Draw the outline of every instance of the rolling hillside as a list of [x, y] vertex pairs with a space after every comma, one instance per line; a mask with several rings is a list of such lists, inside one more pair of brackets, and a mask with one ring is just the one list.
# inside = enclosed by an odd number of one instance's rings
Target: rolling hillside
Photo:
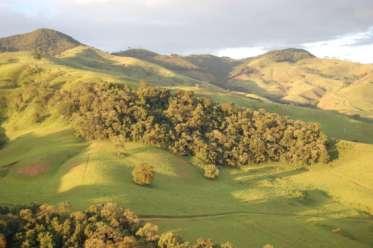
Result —
[[155, 63], [193, 78], [208, 82], [224, 89], [254, 94], [278, 102], [284, 102], [330, 110], [334, 110], [349, 115], [359, 115], [365, 117], [373, 117], [373, 104], [370, 96], [373, 89], [373, 66], [353, 63], [345, 61], [318, 58], [303, 49], [286, 49], [272, 52], [256, 57], [243, 60], [235, 60], [208, 55], [193, 55], [189, 56], [169, 55], [162, 55], [139, 49], [133, 49], [114, 54], [121, 56], [135, 57]]
[[[281, 51], [277, 51], [277, 57], [270, 53], [258, 57], [254, 59], [250, 59], [235, 68], [231, 74], [230, 87], [237, 87], [238, 84], [243, 90], [252, 91], [256, 93], [278, 101], [293, 102], [299, 104], [318, 107], [322, 109], [328, 109], [335, 110], [342, 113], [353, 115], [359, 115], [367, 117], [373, 117], [373, 107], [371, 98], [369, 96], [373, 89], [373, 66], [353, 63], [345, 61], [326, 59], [320, 59], [310, 55], [307, 51], [303, 51], [303, 56], [299, 56], [300, 51], [295, 52], [292, 50], [285, 50]], [[283, 54], [280, 60], [278, 54]], [[294, 58], [288, 54], [293, 53]]]
[[[86, 208], [89, 204], [113, 201], [134, 210], [141, 218], [158, 224], [163, 231], [171, 230], [190, 240], [205, 236], [220, 241], [231, 240], [237, 248], [260, 247], [269, 244], [278, 247], [368, 248], [373, 246], [373, 183], [371, 179], [373, 175], [373, 122], [362, 118], [348, 116], [335, 111], [367, 117], [373, 116], [371, 94], [371, 66], [333, 60], [322, 60], [303, 50], [292, 49], [272, 52], [258, 57], [240, 61], [208, 55], [162, 55], [145, 50], [133, 50], [111, 54], [84, 45], [58, 32], [47, 30], [39, 30], [31, 34], [3, 39], [0, 47], [8, 47], [0, 53], [0, 115], [1, 132], [5, 132], [8, 142], [0, 151], [0, 205], [29, 204], [33, 202], [45, 202], [53, 204], [69, 201], [76, 210]], [[50, 113], [37, 122], [33, 116], [44, 109], [24, 98], [24, 107], [15, 111], [18, 93], [31, 83], [51, 85], [54, 89], [68, 89], [84, 83], [117, 83], [135, 87], [144, 82], [174, 90], [184, 89], [221, 103], [233, 103], [241, 107], [266, 110], [288, 116], [293, 119], [319, 123], [322, 131], [331, 139], [330, 152], [332, 160], [329, 164], [316, 164], [310, 167], [282, 162], [269, 162], [237, 168], [220, 168], [219, 178], [211, 181], [205, 178], [196, 158], [176, 155], [164, 149], [147, 144], [126, 142], [123, 150], [109, 141], [84, 141], [75, 135], [73, 125], [51, 106]], [[156, 173], [154, 182], [149, 188], [133, 184], [131, 173], [133, 167], [144, 163], [153, 165]], [[314, 107], [300, 106], [283, 102], [293, 102]]]
[[32, 32], [0, 39], [0, 51], [14, 52], [27, 51], [36, 54], [47, 56], [55, 64], [107, 74], [127, 80], [137, 81], [144, 80], [151, 83], [167, 85], [198, 85], [204, 87], [209, 87], [213, 85], [218, 88], [246, 93], [281, 103], [291, 103], [335, 111], [350, 115], [373, 118], [373, 104], [371, 96], [373, 89], [373, 66], [353, 63], [345, 61], [318, 58], [303, 49], [286, 49], [272, 52], [256, 57], [242, 60], [238, 60], [210, 55], [198, 55], [182, 56], [174, 54], [170, 55], [164, 55], [143, 49], [132, 49], [111, 54], [83, 45], [69, 36], [54, 30], [40, 29]]
[[[276, 247], [372, 247], [372, 221], [372, 183], [370, 179], [373, 172], [369, 163], [372, 159], [373, 149], [371, 145], [347, 142], [340, 142], [337, 147], [340, 157], [329, 166], [319, 165], [309, 170], [280, 163], [271, 163], [241, 169], [222, 169], [218, 180], [212, 181], [203, 178], [201, 170], [193, 164], [195, 160], [177, 156], [157, 147], [128, 142], [125, 146], [126, 156], [118, 157], [116, 147], [108, 142], [83, 142], [76, 138], [63, 120], [52, 116], [41, 124], [29, 124], [22, 116], [26, 116], [30, 108], [26, 112], [8, 119], [4, 126], [10, 139], [9, 144], [0, 151], [0, 192], [2, 204], [26, 204], [32, 202], [41, 202], [56, 203], [68, 201], [77, 209], [83, 209], [89, 204], [107, 201], [114, 201], [133, 209], [144, 219], [159, 224], [162, 230], [172, 230], [191, 240], [201, 236], [214, 238], [218, 241], [231, 240], [239, 247], [260, 247], [268, 243], [272, 244]], [[133, 184], [131, 180], [131, 167], [141, 163], [152, 164], [156, 169], [156, 178], [153, 186], [144, 188]]]

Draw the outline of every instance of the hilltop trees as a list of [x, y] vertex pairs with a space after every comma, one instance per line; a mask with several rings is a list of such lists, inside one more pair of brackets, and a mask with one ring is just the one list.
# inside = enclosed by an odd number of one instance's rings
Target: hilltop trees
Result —
[[[263, 110], [254, 110], [239, 108], [231, 104], [218, 104], [209, 99], [195, 96], [193, 92], [179, 91], [172, 93], [168, 90], [144, 85], [135, 90], [119, 84], [82, 84], [67, 90], [56, 90], [49, 87], [35, 87], [33, 91], [21, 94], [21, 101], [16, 104], [21, 111], [29, 103], [47, 103], [57, 109], [65, 118], [70, 119], [77, 134], [88, 140], [105, 139], [127, 141], [133, 141], [156, 145], [181, 155], [190, 156], [195, 156], [206, 164], [235, 167], [268, 161], [285, 161], [295, 164], [310, 164], [318, 162], [324, 162], [328, 160], [328, 153], [326, 147], [326, 138], [317, 124], [291, 120], [277, 114], [267, 112]], [[37, 88], [41, 90], [39, 94]]]
[[284, 160], [292, 163], [303, 164], [309, 164], [326, 161], [328, 157], [326, 146], [326, 137], [322, 134], [318, 125], [311, 123], [290, 120], [277, 114], [238, 108], [233, 105], [223, 105], [215, 103], [207, 98], [200, 98], [187, 91], [178, 91], [174, 94], [165, 89], [143, 86], [136, 90], [131, 90], [126, 87], [114, 84], [89, 84], [77, 88], [71, 91], [64, 91], [57, 94], [57, 103], [64, 106], [62, 114], [73, 120], [77, 133], [87, 139], [107, 139], [114, 136], [120, 136], [123, 140], [132, 141], [138, 141], [163, 147], [181, 155], [194, 155], [208, 164], [237, 167], [253, 163]]

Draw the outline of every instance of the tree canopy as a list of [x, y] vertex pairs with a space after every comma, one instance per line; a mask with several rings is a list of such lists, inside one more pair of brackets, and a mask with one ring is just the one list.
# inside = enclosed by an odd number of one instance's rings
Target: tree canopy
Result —
[[[54, 89], [45, 84], [37, 86], [29, 85], [29, 89], [22, 92], [15, 102], [16, 109], [20, 111], [30, 104], [45, 106], [49, 105], [57, 108], [60, 114], [71, 121], [76, 133], [87, 140], [97, 140], [106, 139], [128, 141], [133, 141], [156, 145], [181, 155], [195, 156], [206, 163], [221, 166], [239, 167], [253, 163], [260, 163], [268, 161], [284, 161], [297, 164], [310, 164], [320, 162], [326, 162], [329, 158], [326, 145], [328, 138], [321, 132], [319, 124], [292, 120], [274, 113], [237, 107], [231, 104], [221, 104], [214, 102], [210, 99], [196, 96], [193, 92], [180, 90], [173, 93], [169, 90], [144, 85], [135, 90], [119, 84], [86, 84], [79, 85], [67, 90]], [[39, 113], [37, 121], [42, 121], [48, 114], [44, 106], [44, 112]]]
[[97, 248], [111, 247], [122, 248], [153, 248], [157, 247], [164, 248], [195, 248], [199, 247], [204, 248], [213, 248], [226, 247], [225, 244], [220, 245], [210, 240], [208, 240], [211, 245], [207, 246], [206, 240], [198, 240], [194, 243], [185, 242], [178, 236], [170, 232], [160, 233], [157, 226], [153, 224], [141, 221], [136, 214], [113, 203], [107, 203], [103, 204], [93, 205], [83, 211], [71, 212], [70, 207], [66, 204], [62, 204], [55, 206], [44, 204], [25, 207], [0, 207], [0, 247], [27, 247], [56, 248], [68, 247], [72, 248], [76, 247]]

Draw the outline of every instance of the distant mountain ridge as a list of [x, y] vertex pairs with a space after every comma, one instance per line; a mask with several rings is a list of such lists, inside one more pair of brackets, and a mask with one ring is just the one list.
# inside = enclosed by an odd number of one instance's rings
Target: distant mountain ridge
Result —
[[11, 36], [3, 38], [0, 38], [0, 51], [4, 52], [6, 51], [10, 52], [15, 51], [34, 51], [43, 54], [53, 55], [57, 55], [65, 51], [75, 47], [81, 45], [81, 43], [69, 36], [60, 32], [54, 30], [48, 29], [39, 29], [32, 32], [28, 33]]
[[211, 86], [226, 90], [238, 92], [281, 103], [289, 103], [337, 111], [346, 114], [373, 118], [373, 65], [367, 65], [332, 59], [320, 59], [304, 49], [293, 48], [271, 51], [261, 55], [240, 60], [206, 54], [184, 56], [175, 54], [165, 55], [144, 49], [130, 49], [110, 54], [91, 47], [86, 46], [73, 38], [58, 31], [47, 29], [39, 29], [29, 33], [4, 38], [0, 38], [0, 52], [8, 51], [29, 51], [49, 55], [60, 64], [97, 72], [112, 74], [135, 81], [143, 80], [154, 84], [179, 86], [194, 85], [201, 87]]

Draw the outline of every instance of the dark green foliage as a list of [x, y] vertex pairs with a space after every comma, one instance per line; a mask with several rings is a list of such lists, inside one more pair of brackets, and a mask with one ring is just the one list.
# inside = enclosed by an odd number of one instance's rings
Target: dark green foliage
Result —
[[[236, 167], [268, 161], [278, 161], [282, 160], [297, 164], [310, 164], [318, 162], [326, 162], [328, 158], [325, 135], [321, 132], [318, 124], [290, 120], [283, 116], [262, 110], [256, 111], [239, 108], [230, 104], [218, 104], [207, 98], [201, 98], [188, 91], [178, 91], [173, 94], [167, 89], [150, 87], [145, 85], [133, 90], [118, 84], [84, 84], [68, 90], [56, 90], [44, 84], [31, 84], [16, 98], [15, 107], [21, 111], [29, 104], [39, 104], [45, 111], [48, 104], [59, 111], [66, 118], [71, 119], [77, 134], [82, 137], [89, 140], [101, 140], [105, 139], [127, 141], [135, 141], [160, 146], [180, 155], [195, 156], [207, 164]], [[49, 113], [41, 113], [43, 117]]]
[[92, 248], [110, 247], [133, 248], [153, 248], [157, 247], [168, 248], [216, 247], [220, 247], [208, 239], [207, 242], [215, 246], [203, 246], [204, 243], [199, 239], [195, 245], [182, 242], [182, 239], [169, 232], [164, 234], [159, 233], [157, 226], [150, 223], [142, 223], [136, 215], [128, 209], [124, 209], [112, 203], [96, 205], [89, 206], [88, 210], [70, 213], [67, 205], [53, 206], [44, 204], [39, 206], [12, 208], [0, 208], [0, 248], [11, 247], [29, 247], [58, 248], [62, 247], [77, 248], [81, 247]]
[[320, 127], [316, 124], [290, 120], [277, 114], [238, 108], [232, 105], [221, 105], [213, 102], [209, 99], [196, 97], [193, 92], [181, 91], [171, 94], [169, 90], [144, 86], [135, 91], [116, 84], [87, 84], [70, 91], [59, 92], [54, 100], [65, 116], [72, 119], [76, 130], [79, 135], [89, 140], [94, 139], [111, 139], [118, 136], [124, 140], [131, 141], [138, 141], [163, 147], [182, 155], [193, 155], [209, 164], [235, 167], [255, 163], [284, 160], [292, 163], [307, 164], [327, 161], [326, 138], [320, 131]]

